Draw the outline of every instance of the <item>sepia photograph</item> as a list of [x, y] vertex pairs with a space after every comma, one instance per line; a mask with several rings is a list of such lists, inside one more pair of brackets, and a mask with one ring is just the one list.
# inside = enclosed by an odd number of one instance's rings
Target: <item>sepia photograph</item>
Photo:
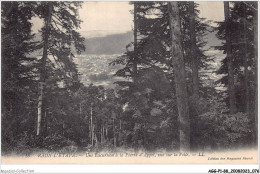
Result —
[[[258, 164], [258, 1], [110, 1], [1, 1], [1, 139], [1, 154], [2, 164]], [[258, 173], [256, 168], [252, 173]]]

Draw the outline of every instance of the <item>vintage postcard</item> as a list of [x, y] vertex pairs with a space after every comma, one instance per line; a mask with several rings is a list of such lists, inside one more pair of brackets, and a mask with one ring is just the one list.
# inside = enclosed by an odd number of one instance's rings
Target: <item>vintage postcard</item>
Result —
[[[257, 85], [258, 63], [258, 1], [123, 1], [1, 1], [1, 72], [2, 76], [1, 145], [1, 164], [7, 164], [258, 164], [258, 90]], [[248, 172], [260, 172], [256, 169]]]

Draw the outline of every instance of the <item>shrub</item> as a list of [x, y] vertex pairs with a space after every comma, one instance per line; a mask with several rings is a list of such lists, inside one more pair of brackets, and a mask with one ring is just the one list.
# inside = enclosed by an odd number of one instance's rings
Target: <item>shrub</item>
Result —
[[229, 114], [225, 104], [220, 102], [216, 100], [212, 100], [210, 104], [211, 104], [208, 112], [200, 115], [196, 118], [196, 123], [197, 125], [195, 131], [196, 137], [196, 142], [195, 142], [198, 147], [201, 146], [205, 148], [209, 147], [214, 149], [223, 148], [221, 147], [228, 148], [233, 148], [239, 146], [243, 146], [248, 145], [249, 141], [246, 138], [251, 132], [248, 115], [240, 112], [233, 115]]
[[55, 135], [50, 135], [44, 138], [42, 142], [42, 147], [48, 150], [59, 150], [65, 147], [70, 146], [75, 146], [75, 142], [72, 141], [58, 134], [53, 134]]

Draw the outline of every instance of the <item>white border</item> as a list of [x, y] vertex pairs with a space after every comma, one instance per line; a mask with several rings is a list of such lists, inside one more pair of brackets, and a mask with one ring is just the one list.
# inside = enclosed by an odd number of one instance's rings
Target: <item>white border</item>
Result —
[[[98, 165], [70, 165], [66, 164], [62, 165], [4, 165], [0, 164], [0, 170], [5, 170], [10, 171], [7, 173], [27, 173], [21, 170], [27, 171], [25, 170], [34, 170], [34, 173], [114, 173], [112, 174], [121, 173], [179, 173], [207, 173], [211, 169], [223, 169], [221, 170], [228, 169], [243, 169], [259, 169], [259, 150], [258, 153], [258, 164], [252, 165], [227, 165], [229, 164], [223, 165], [216, 165], [212, 164], [208, 165], [199, 165], [201, 164], [193, 165], [176, 164], [156, 165]], [[258, 84], [260, 79], [259, 72], [260, 63], [258, 59]], [[259, 38], [259, 34], [258, 35], [258, 56], [259, 54]], [[202, 1], [219, 1], [217, 0], [199, 0]], [[102, 1], [113, 1], [115, 0], [100, 0]], [[258, 24], [258, 33], [260, 32], [260, 28]], [[258, 21], [259, 21], [260, 17], [258, 12]], [[259, 13], [259, 5], [258, 3], [258, 11]], [[258, 138], [259, 136], [259, 130], [258, 128]], [[126, 1], [124, 0], [116, 0], [119, 1]], [[159, 1], [166, 1], [164, 0], [156, 0]], [[258, 139], [258, 146], [259, 144], [259, 137]], [[0, 0], [3, 1], [9, 1], [7, 0]], [[258, 96], [258, 102], [260, 97]], [[259, 107], [259, 101], [258, 103], [258, 109]], [[258, 126], [260, 121], [258, 120]], [[178, 0], [183, 1], [185, 0]], [[237, 1], [239, 0], [232, 0]], [[258, 90], [259, 92], [259, 85]], [[1, 87], [1, 81], [0, 84]], [[133, 0], [136, 1], [138, 0]], [[0, 6], [1, 8], [1, 3]], [[1, 124], [1, 119], [0, 122]], [[0, 132], [1, 134], [1, 129]]]

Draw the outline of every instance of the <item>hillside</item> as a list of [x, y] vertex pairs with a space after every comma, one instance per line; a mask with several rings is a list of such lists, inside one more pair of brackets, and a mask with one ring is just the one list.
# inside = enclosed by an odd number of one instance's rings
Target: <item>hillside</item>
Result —
[[[119, 80], [118, 77], [113, 77], [113, 75], [120, 67], [119, 65], [115, 66], [109, 66], [108, 64], [126, 51], [125, 46], [133, 41], [133, 36], [132, 31], [126, 33], [106, 35], [103, 33], [100, 35], [100, 32], [95, 35], [97, 37], [86, 38], [85, 42], [86, 50], [83, 54], [76, 57], [74, 62], [77, 64], [80, 75], [81, 80], [83, 84], [88, 85], [92, 83], [96, 85], [103, 85], [108, 88], [115, 87], [113, 83], [117, 80]], [[87, 33], [82, 33], [83, 37]]]
[[132, 31], [128, 31], [130, 32], [119, 34], [114, 34], [103, 37], [87, 38], [86, 37], [85, 43], [86, 49], [85, 54], [107, 55], [120, 54], [121, 54], [126, 51], [125, 50], [126, 45], [133, 41], [133, 35]]
[[[112, 61], [117, 57], [126, 51], [125, 46], [133, 41], [133, 35], [132, 31], [124, 33], [116, 34], [104, 33], [99, 31], [95, 33], [80, 33], [84, 36], [87, 37], [85, 41], [86, 51], [80, 55], [76, 55], [75, 62], [77, 64], [81, 79], [82, 83], [86, 85], [92, 83], [96, 85], [103, 85], [106, 87], [114, 87], [113, 82], [117, 79], [113, 75], [121, 66], [109, 66], [108, 64]], [[226, 56], [220, 51], [214, 49], [214, 46], [219, 46], [222, 42], [215, 37], [216, 32], [209, 32], [205, 38], [208, 43], [204, 48], [209, 50], [204, 53], [210, 56], [215, 56], [215, 62], [212, 62], [212, 66], [215, 67], [215, 70], [219, 68], [221, 64], [221, 60]], [[216, 80], [222, 77], [211, 72], [208, 74], [210, 78]], [[30, 55], [37, 57], [41, 55], [41, 50], [38, 51], [33, 53]], [[40, 41], [40, 35], [36, 35], [35, 40]], [[88, 37], [91, 35], [92, 37]]]

